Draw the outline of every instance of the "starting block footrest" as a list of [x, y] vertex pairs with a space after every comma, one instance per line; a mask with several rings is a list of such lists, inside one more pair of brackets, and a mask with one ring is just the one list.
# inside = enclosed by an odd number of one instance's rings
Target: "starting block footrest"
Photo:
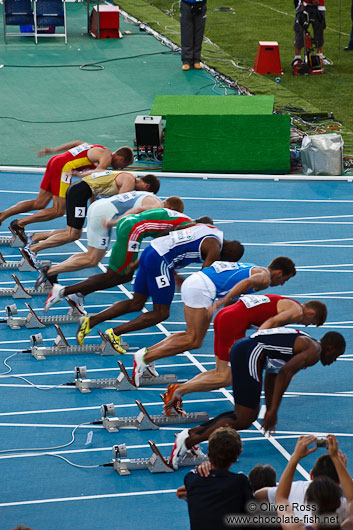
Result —
[[18, 329], [25, 326], [28, 329], [33, 329], [44, 328], [48, 325], [57, 324], [78, 323], [82, 315], [75, 309], [70, 309], [66, 315], [53, 315], [49, 316], [47, 315], [39, 317], [31, 306], [26, 301], [25, 303], [30, 312], [24, 317], [16, 317], [18, 312], [15, 304], [6, 307], [7, 317], [7, 325], [12, 329]]
[[[168, 459], [164, 458], [158, 448], [152, 440], [149, 440], [148, 442], [153, 454], [149, 459], [145, 458], [133, 459], [121, 458], [119, 453], [117, 452], [117, 448], [123, 446], [113, 446], [113, 452], [116, 456], [113, 459], [113, 464], [115, 471], [117, 471], [119, 475], [123, 476], [130, 475], [132, 470], [148, 470], [152, 473], [169, 473], [174, 471]], [[194, 456], [189, 453], [186, 454], [183, 460], [179, 465], [179, 467], [196, 466], [200, 464], [208, 458], [200, 451], [198, 456]]]
[[0, 288], [0, 297], [11, 297], [15, 299], [30, 299], [34, 295], [42, 295], [49, 294], [51, 289], [51, 285], [45, 284], [38, 289], [36, 289], [33, 287], [28, 288], [24, 288], [20, 281], [15, 274], [11, 274], [15, 282], [15, 287], [9, 288]]

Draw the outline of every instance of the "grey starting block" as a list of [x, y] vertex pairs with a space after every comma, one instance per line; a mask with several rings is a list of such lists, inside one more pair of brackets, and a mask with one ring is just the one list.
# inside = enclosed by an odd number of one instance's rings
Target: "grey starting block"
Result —
[[[87, 379], [87, 370], [85, 366], [79, 367], [75, 367], [75, 386], [82, 393], [87, 393], [91, 392], [91, 389], [105, 389], [128, 390], [138, 390], [128, 373], [122, 361], [118, 360], [118, 364], [121, 372], [117, 378]], [[167, 385], [178, 382], [175, 374], [167, 374], [165, 375], [161, 375], [156, 377], [148, 375], [144, 375], [140, 380], [140, 386]]]
[[[14, 316], [18, 314], [16, 303], [6, 307], [7, 320], [6, 321], [7, 325], [12, 329], [20, 329], [21, 327], [25, 327], [29, 329], [44, 328], [48, 325], [57, 324], [78, 323], [80, 319], [83, 315], [74, 307], [71, 307], [66, 315], [47, 315], [39, 317], [29, 303], [25, 302], [25, 303], [30, 312], [24, 317]], [[66, 300], [70, 303], [69, 299]]]
[[[23, 258], [19, 261], [6, 261], [0, 251], [0, 270], [11, 270], [16, 269], [22, 272], [32, 272], [37, 270], [31, 265], [23, 251], [21, 247], [19, 250]], [[50, 266], [51, 262], [52, 261], [46, 260], [42, 261], [37, 262], [41, 266]]]
[[25, 246], [24, 245], [24, 244], [19, 238], [17, 235], [14, 235], [10, 236], [0, 236], [0, 245], [7, 246], [16, 247], [16, 248]]
[[113, 403], [101, 406], [102, 423], [104, 428], [109, 432], [118, 432], [121, 427], [130, 427], [139, 430], [158, 430], [162, 426], [190, 423], [202, 423], [208, 421], [210, 416], [205, 412], [196, 412], [180, 414], [175, 412], [171, 413], [170, 416], [160, 415], [149, 415], [142, 403], [138, 400], [135, 400], [140, 412], [137, 417], [115, 417], [115, 408]]
[[15, 287], [9, 288], [0, 288], [0, 297], [11, 297], [15, 299], [30, 299], [34, 295], [42, 295], [49, 294], [52, 287], [48, 281], [37, 289], [33, 287], [27, 288], [25, 289], [15, 274], [11, 274], [15, 282]]
[[[164, 458], [155, 444], [152, 440], [147, 441], [152, 451], [152, 456], [148, 458], [128, 459], [123, 457], [127, 456], [127, 452], [125, 444], [118, 445], [114, 445], [112, 449], [113, 453], [113, 459], [112, 461], [114, 469], [119, 475], [124, 476], [130, 475], [132, 470], [148, 470], [152, 473], [169, 473], [175, 471], [169, 462], [169, 458]], [[197, 457], [188, 452], [178, 467], [196, 466], [207, 460], [207, 456], [199, 449]]]
[[[57, 331], [57, 336], [54, 340], [53, 345], [49, 347], [45, 346], [40, 346], [43, 342], [43, 338], [41, 334], [33, 335], [30, 337], [31, 343], [31, 350], [25, 350], [38, 360], [45, 360], [47, 356], [67, 355], [88, 354], [93, 353], [103, 355], [120, 355], [113, 347], [107, 337], [102, 332], [98, 332], [102, 340], [101, 344], [78, 346], [80, 345], [71, 346], [67, 341], [59, 325], [55, 324], [55, 327]], [[124, 343], [123, 347], [128, 350], [128, 345]]]

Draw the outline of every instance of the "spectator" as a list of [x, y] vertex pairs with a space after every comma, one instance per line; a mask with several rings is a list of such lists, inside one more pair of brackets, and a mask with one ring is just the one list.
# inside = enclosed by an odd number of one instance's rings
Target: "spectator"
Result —
[[205, 463], [196, 470], [191, 471], [185, 476], [184, 485], [177, 490], [177, 497], [187, 500], [191, 530], [220, 529], [230, 528], [225, 519], [227, 515], [236, 514], [245, 514], [247, 502], [252, 498], [251, 488], [247, 477], [241, 473], [234, 473], [229, 471], [230, 466], [237, 461], [242, 449], [242, 444], [239, 434], [231, 428], [226, 427], [215, 430], [209, 438], [208, 451], [209, 462]]
[[323, 64], [329, 64], [323, 54], [324, 36], [324, 29], [326, 28], [325, 15], [325, 0], [301, 0], [295, 1], [296, 9], [296, 15], [293, 28], [295, 33], [294, 46], [295, 55], [294, 60], [301, 60], [301, 51], [305, 43], [305, 30], [306, 23], [311, 23], [312, 25], [314, 36], [314, 41], [317, 48], [317, 52], [321, 59]]
[[[340, 457], [338, 450], [338, 444], [334, 435], [328, 434], [327, 441], [328, 452], [334, 464], [344, 494], [349, 504], [345, 519], [341, 526], [335, 513], [340, 504], [340, 499], [341, 491], [337, 484], [328, 477], [320, 477], [313, 480], [308, 489], [306, 495], [306, 499], [307, 503], [316, 506], [316, 510], [312, 512], [311, 517], [314, 522], [310, 525], [306, 525], [301, 522], [293, 522], [294, 513], [289, 502], [289, 494], [296, 467], [300, 460], [306, 456], [312, 453], [317, 449], [316, 445], [309, 450], [309, 446], [316, 441], [316, 437], [312, 435], [306, 436], [300, 436], [293, 453], [282, 475], [278, 486], [275, 500], [279, 516], [282, 518], [282, 530], [322, 530], [326, 529], [337, 530], [342, 529], [349, 530], [353, 529], [353, 481]], [[317, 522], [318, 515], [321, 519]]]
[[252, 491], [255, 492], [263, 488], [269, 489], [271, 487], [276, 487], [276, 472], [274, 468], [270, 465], [265, 465], [257, 464], [249, 473], [248, 477]]
[[[328, 477], [339, 486], [339, 479], [333, 462], [329, 454], [326, 453], [318, 457], [310, 473], [310, 481], [295, 481], [292, 483], [289, 495], [289, 502], [293, 505], [304, 505], [307, 491], [312, 481], [320, 477]], [[259, 501], [267, 501], [271, 504], [275, 504], [275, 499], [277, 488], [275, 484], [271, 487], [263, 487], [260, 489], [254, 490], [254, 498]], [[346, 507], [346, 501], [342, 496], [341, 501], [341, 507], [339, 511], [340, 515], [344, 515]], [[339, 450], [339, 457], [345, 466], [347, 466], [347, 457]], [[295, 515], [302, 519], [305, 514], [303, 511], [292, 509]]]
[[206, 3], [207, 0], [180, 0], [180, 18], [181, 40], [181, 48], [182, 70], [187, 71], [193, 66], [196, 69], [203, 69], [200, 63], [201, 59], [201, 50], [205, 27], [206, 21], [206, 12], [207, 8]]
[[353, 0], [352, 0], [351, 9], [351, 16], [352, 26], [350, 35], [350, 39], [348, 44], [344, 49], [344, 51], [353, 51]]

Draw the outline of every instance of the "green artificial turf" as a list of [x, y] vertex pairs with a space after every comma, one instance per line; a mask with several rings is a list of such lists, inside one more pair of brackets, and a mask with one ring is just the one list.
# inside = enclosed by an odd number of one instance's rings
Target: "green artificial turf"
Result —
[[[346, 153], [353, 154], [353, 92], [352, 85], [353, 63], [353, 52], [344, 52], [343, 48], [348, 43], [351, 26], [350, 13], [351, 0], [326, 0], [326, 23], [324, 53], [334, 64], [326, 66], [324, 75], [294, 76], [291, 71], [291, 63], [294, 56], [293, 45], [294, 33], [292, 27], [295, 13], [292, 0], [260, 0], [208, 0], [207, 22], [203, 49], [202, 59], [207, 65], [232, 78], [256, 95], [274, 94], [275, 98], [275, 105], [278, 110], [299, 108], [309, 112], [333, 112], [335, 118], [344, 124], [341, 132], [344, 139]], [[178, 1], [154, 0], [148, 2], [142, 0], [118, 0], [120, 7], [179, 45], [180, 41]], [[259, 40], [278, 41], [283, 72], [282, 76], [272, 75], [260, 75], [252, 72]], [[280, 76], [280, 83], [274, 80]]]

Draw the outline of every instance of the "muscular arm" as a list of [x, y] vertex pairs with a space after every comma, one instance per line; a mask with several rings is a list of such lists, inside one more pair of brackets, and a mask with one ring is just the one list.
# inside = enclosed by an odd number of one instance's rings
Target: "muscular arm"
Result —
[[277, 413], [282, 397], [294, 375], [300, 370], [317, 363], [320, 357], [320, 344], [308, 337], [299, 336], [295, 342], [293, 350], [294, 355], [280, 370], [277, 375], [274, 382], [270, 408], [268, 409], [264, 418], [263, 425], [265, 431], [273, 430], [277, 422]]
[[272, 317], [266, 320], [258, 329], [268, 329], [282, 326], [291, 323], [300, 322], [303, 315], [303, 311], [302, 306], [294, 301], [290, 300], [280, 300], [277, 305], [277, 309], [278, 313]]
[[39, 157], [43, 156], [47, 154], [53, 154], [66, 151], [75, 147], [82, 144], [83, 142], [79, 140], [77, 140], [62, 145], [57, 147], [52, 148], [46, 147], [37, 152], [37, 157]]
[[216, 238], [212, 237], [207, 237], [202, 241], [201, 248], [201, 253], [204, 261], [202, 267], [203, 268], [210, 266], [215, 261], [219, 260], [220, 258], [221, 246], [219, 242]]
[[268, 273], [266, 269], [262, 269], [258, 268], [258, 272], [256, 272], [249, 277], [241, 281], [234, 286], [225, 297], [221, 299], [217, 302], [217, 306], [219, 307], [226, 304], [234, 298], [236, 298], [252, 289], [259, 291], [264, 289], [268, 287], [270, 283], [270, 278]]
[[71, 172], [72, 176], [77, 176], [82, 178], [89, 175], [94, 172], [101, 171], [105, 170], [111, 165], [112, 155], [111, 151], [107, 148], [95, 147], [91, 147], [87, 152], [87, 156], [90, 161], [97, 166], [93, 169], [89, 169], [81, 171], [79, 170], [72, 170]]

